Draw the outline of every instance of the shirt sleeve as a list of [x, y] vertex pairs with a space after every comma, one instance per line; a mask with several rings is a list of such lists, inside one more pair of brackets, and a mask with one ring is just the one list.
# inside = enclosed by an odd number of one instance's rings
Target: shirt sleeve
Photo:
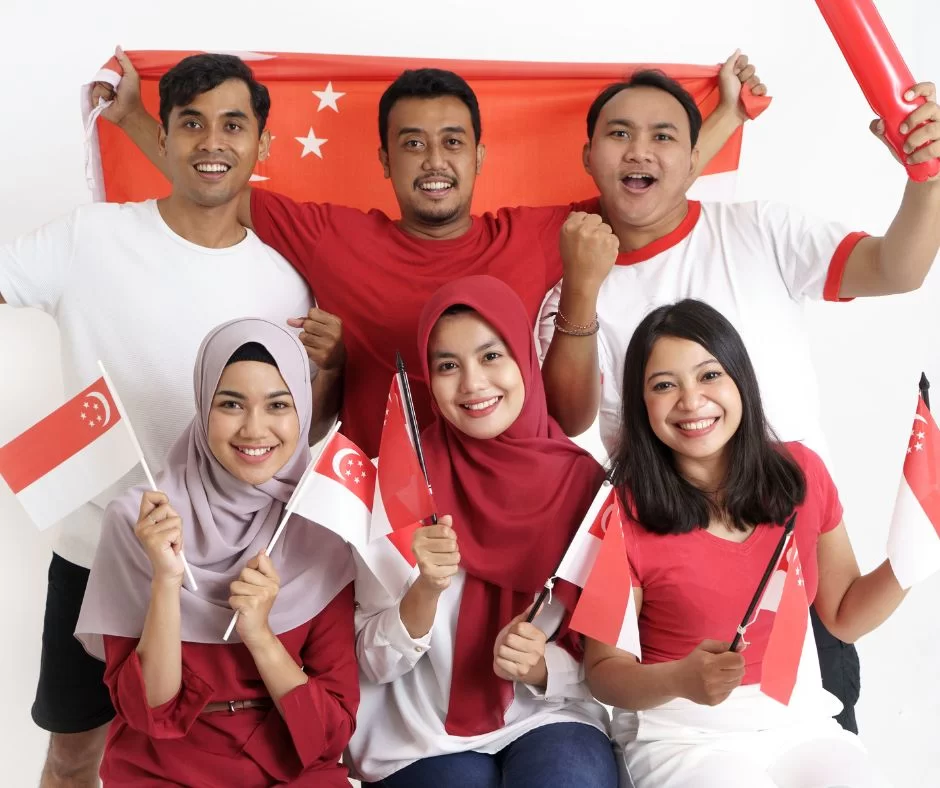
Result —
[[104, 682], [108, 687], [115, 710], [129, 726], [155, 739], [172, 739], [184, 737], [213, 695], [213, 687], [203, 679], [183, 664], [180, 690], [175, 697], [160, 706], [152, 707], [148, 705], [141, 664], [137, 652], [138, 639], [105, 635], [103, 638], [106, 664]]
[[251, 220], [255, 232], [263, 242], [272, 247], [291, 263], [308, 282], [315, 281], [318, 263], [317, 247], [329, 222], [330, 205], [326, 204], [310, 203], [299, 203], [285, 196], [264, 189], [254, 188], [251, 193]]
[[0, 294], [9, 305], [16, 307], [36, 307], [48, 313], [55, 313], [73, 261], [79, 223], [79, 214], [77, 210], [68, 216], [49, 223], [32, 232], [6, 244], [0, 245]]
[[313, 621], [301, 653], [303, 666], [309, 680], [283, 696], [280, 701], [283, 719], [289, 731], [294, 748], [304, 768], [320, 763], [337, 763], [354, 732], [359, 699], [358, 670], [355, 653], [353, 619], [353, 588], [351, 583], [339, 593]]
[[837, 488], [824, 462], [813, 450], [802, 444], [796, 444], [791, 447], [791, 452], [798, 455], [798, 461], [803, 468], [807, 484], [807, 496], [815, 494], [818, 500], [819, 522], [819, 530], [820, 534], [834, 530], [843, 520], [844, 512]]
[[817, 219], [778, 203], [753, 203], [756, 214], [756, 224], [769, 248], [769, 252], [776, 262], [792, 298], [796, 300], [808, 299], [834, 301], [846, 301], [838, 296], [848, 259], [858, 242], [868, 236], [862, 232], [852, 232], [842, 225]]
[[573, 699], [578, 700], [591, 700], [593, 696], [586, 685], [582, 663], [573, 656], [564, 648], [550, 641], [546, 646], [544, 656], [547, 674], [546, 686], [543, 690], [535, 686], [517, 683], [517, 692], [525, 691], [532, 697], [551, 702], [555, 702]]
[[554, 317], [558, 310], [562, 285], [560, 281], [550, 291], [543, 302], [536, 328], [536, 343], [539, 353], [539, 363], [543, 364], [555, 332]]

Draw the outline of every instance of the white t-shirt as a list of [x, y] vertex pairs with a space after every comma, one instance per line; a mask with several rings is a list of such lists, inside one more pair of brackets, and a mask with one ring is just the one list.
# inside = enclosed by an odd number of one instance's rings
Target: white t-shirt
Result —
[[[817, 382], [801, 305], [804, 299], [837, 300], [844, 268], [851, 251], [864, 234], [848, 232], [844, 227], [807, 218], [783, 205], [763, 202], [702, 204], [690, 201], [688, 216], [674, 232], [634, 252], [623, 252], [602, 286], [598, 300], [598, 350], [602, 387], [599, 421], [601, 438], [608, 452], [614, 450], [621, 424], [621, 395], [626, 349], [637, 326], [652, 309], [687, 298], [702, 300], [720, 311], [740, 332], [757, 374], [765, 412], [778, 437], [784, 441], [802, 441], [824, 456], [827, 452], [820, 417]], [[561, 283], [550, 292], [542, 308], [538, 329], [541, 354], [544, 358], [554, 332], [553, 314], [558, 311]]]
[[[173, 232], [161, 217], [155, 200], [140, 203], [88, 205], [0, 248], [0, 293], [11, 306], [40, 308], [54, 317], [61, 334], [61, 363], [66, 396], [73, 396], [100, 375], [96, 361], [102, 360], [124, 404], [153, 474], [159, 470], [169, 449], [194, 416], [193, 369], [199, 344], [212, 327], [231, 319], [254, 315], [282, 324], [287, 318], [305, 315], [312, 301], [308, 287], [288, 262], [249, 231], [245, 239], [230, 248], [212, 249], [194, 245]], [[123, 479], [61, 522], [54, 546], [55, 553], [72, 562], [90, 568], [98, 541], [104, 505], [129, 486], [146, 482], [138, 465]]]
[[[420, 759], [462, 752], [497, 753], [528, 732], [545, 725], [562, 722], [584, 723], [608, 733], [608, 712], [593, 699], [584, 679], [583, 666], [561, 647], [551, 642], [546, 645], [547, 684], [544, 691], [516, 682], [514, 697], [505, 713], [503, 727], [488, 733], [468, 737], [448, 735], [444, 726], [450, 694], [454, 643], [465, 575], [462, 569], [440, 596], [432, 630], [424, 638], [412, 639], [400, 619], [400, 599], [392, 600], [356, 554], [357, 650], [361, 679], [361, 697], [356, 731], [348, 747], [353, 775], [369, 782], [380, 780]], [[543, 606], [533, 623], [549, 634], [559, 626], [565, 611], [557, 600]]]

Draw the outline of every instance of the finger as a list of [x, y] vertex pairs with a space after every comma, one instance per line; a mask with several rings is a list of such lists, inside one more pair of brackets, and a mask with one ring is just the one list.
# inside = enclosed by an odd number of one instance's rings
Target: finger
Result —
[[[525, 620], [523, 620], [512, 625], [509, 631], [514, 635], [531, 642], [538, 643], [545, 643], [547, 640], [547, 636], [540, 628]], [[527, 609], [525, 616], [527, 618], [528, 611]]]
[[268, 581], [276, 586], [279, 586], [280, 580], [272, 559], [263, 552], [258, 555], [258, 564], [257, 569]]
[[940, 119], [940, 108], [935, 104], [931, 102], [924, 104], [917, 108], [900, 124], [899, 128], [900, 134], [905, 134], [923, 124]]
[[120, 46], [117, 46], [115, 50], [115, 56], [120, 63], [125, 76], [136, 76], [137, 74], [135, 67], [129, 58]]
[[298, 318], [288, 318], [286, 322], [290, 326], [294, 328], [302, 328], [304, 322], [306, 318], [302, 317]]
[[914, 130], [907, 138], [904, 145], [905, 152], [911, 153], [925, 145], [928, 145], [940, 139], [940, 122], [936, 121], [932, 121]]
[[737, 652], [726, 651], [725, 653], [717, 654], [714, 663], [723, 671], [732, 671], [743, 670], [745, 666], [745, 661], [744, 657], [741, 653]]
[[168, 498], [162, 491], [147, 491], [143, 493], [141, 501], [141, 515], [150, 513], [154, 509], [161, 504], [168, 503]]
[[153, 507], [141, 517], [141, 522], [154, 526], [163, 521], [175, 515], [170, 509], [168, 503], [162, 503]]
[[741, 72], [748, 67], [749, 63], [749, 57], [745, 54], [739, 54], [739, 56], [735, 62], [735, 70], [739, 77]]
[[270, 588], [275, 585], [270, 578], [255, 568], [250, 568], [246, 566], [241, 572], [238, 579], [242, 582], [247, 583], [260, 588]]
[[444, 555], [457, 553], [457, 544], [455, 539], [443, 538], [425, 538], [416, 543], [415, 549], [420, 550], [427, 553]]
[[[758, 77], [755, 77], [749, 82], [748, 88], [749, 86], [753, 95], [760, 96], [765, 95], [767, 91], [767, 87], [764, 83], [760, 82]], [[758, 81], [756, 85], [751, 85], [750, 82]]]
[[916, 164], [940, 158], [940, 142], [934, 142], [921, 148], [906, 158], [906, 162], [910, 164]]
[[230, 583], [229, 589], [232, 596], [240, 596], [253, 599], [263, 597], [265, 589], [256, 584], [237, 579]]
[[746, 83], [755, 76], [756, 68], [752, 65], [747, 65], [741, 69], [737, 75], [742, 84]]
[[723, 654], [727, 652], [730, 647], [730, 643], [723, 641], [709, 639], [705, 639], [699, 644], [698, 649], [706, 651], [713, 654]]
[[729, 72], [733, 72], [736, 63], [738, 58], [741, 54], [741, 49], [736, 49], [728, 59], [724, 63], [721, 68], [722, 71], [726, 73]]
[[506, 636], [504, 640], [504, 645], [516, 651], [524, 653], [542, 653], [544, 644], [536, 639], [525, 637], [511, 631]]
[[505, 645], [501, 645], [497, 650], [495, 657], [520, 666], [526, 671], [536, 665], [542, 655], [535, 653], [522, 651], [510, 648]]
[[509, 661], [499, 657], [496, 657], [494, 661], [495, 665], [504, 673], [513, 677], [518, 678], [528, 671], [522, 669], [520, 665]]
[[904, 99], [909, 102], [915, 100], [918, 96], [923, 97], [930, 101], [936, 100], [936, 85], [931, 82], [925, 82], [921, 83], [917, 83], [904, 93]]

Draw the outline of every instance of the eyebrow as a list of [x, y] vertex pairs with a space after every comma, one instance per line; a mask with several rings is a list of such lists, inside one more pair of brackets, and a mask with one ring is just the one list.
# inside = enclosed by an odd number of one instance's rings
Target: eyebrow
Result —
[[[245, 395], [233, 390], [218, 390], [215, 395], [216, 397], [225, 396], [241, 400], [245, 400], [247, 399]], [[266, 396], [266, 399], [273, 399], [284, 396], [291, 396], [290, 392], [286, 390], [282, 390], [271, 393]]]
[[[495, 346], [502, 345], [502, 341], [497, 338], [493, 338], [476, 348], [473, 352], [475, 354], [480, 353]], [[457, 354], [447, 351], [437, 351], [432, 354], [432, 358], [436, 359], [449, 358], [457, 358]]]
[[[223, 117], [228, 118], [247, 119], [248, 115], [243, 111], [235, 109], [231, 109], [220, 113]], [[187, 107], [180, 110], [179, 115], [181, 117], [188, 117], [203, 118], [205, 117], [203, 113], [191, 107]]]
[[[466, 129], [461, 126], [458, 125], [454, 126], [445, 126], [437, 131], [441, 133], [452, 133], [467, 134]], [[399, 137], [409, 134], [419, 133], [427, 133], [425, 129], [418, 127], [404, 127], [397, 132]]]
[[[607, 121], [607, 126], [623, 126], [631, 129], [638, 128], [638, 124], [632, 121], [625, 119], [615, 118]], [[679, 134], [679, 128], [674, 123], [666, 121], [660, 121], [650, 125], [650, 128], [657, 130], [671, 130]]]
[[[676, 376], [676, 373], [671, 371], [662, 371], [651, 374], [647, 379], [647, 383], [658, 377], [671, 376]], [[697, 370], [707, 365], [714, 363], [719, 363], [716, 359], [710, 358], [696, 365], [693, 369]]]

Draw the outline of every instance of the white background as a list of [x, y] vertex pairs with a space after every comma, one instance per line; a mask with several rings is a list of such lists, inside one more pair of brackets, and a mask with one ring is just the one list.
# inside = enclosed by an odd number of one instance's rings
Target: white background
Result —
[[[776, 99], [770, 110], [747, 131], [738, 198], [776, 198], [874, 233], [883, 233], [893, 216], [904, 184], [904, 174], [866, 130], [871, 115], [812, 0], [675, 0], [665, 3], [607, 0], [567, 3], [555, 14], [545, 2], [437, 0], [432, 4], [378, 2], [269, 2], [93, 4], [46, 0], [4, 0], [0, 40], [0, 93], [6, 103], [0, 130], [0, 241], [12, 239], [90, 199], [85, 187], [78, 89], [120, 42], [127, 49], [271, 50], [426, 57], [576, 61], [719, 62], [739, 45], [753, 57]], [[869, 302], [809, 307], [826, 427], [850, 531], [863, 571], [881, 562], [921, 367], [932, 370], [940, 404], [940, 311], [926, 308], [940, 296], [940, 275], [934, 275], [921, 293]], [[859, 713], [862, 735], [877, 761], [899, 787], [937, 784], [940, 766], [936, 737], [940, 710], [940, 623], [936, 614], [940, 578], [915, 589], [896, 616], [861, 643], [864, 688]], [[3, 638], [0, 660], [0, 760], [4, 786], [36, 785], [47, 737], [28, 718], [37, 674], [49, 536], [36, 532], [0, 481], [0, 526], [4, 537]], [[0, 443], [55, 407], [61, 391], [56, 330], [51, 320], [38, 312], [0, 307]], [[881, 0], [879, 7], [916, 76], [940, 81], [940, 8], [935, 0]]]

